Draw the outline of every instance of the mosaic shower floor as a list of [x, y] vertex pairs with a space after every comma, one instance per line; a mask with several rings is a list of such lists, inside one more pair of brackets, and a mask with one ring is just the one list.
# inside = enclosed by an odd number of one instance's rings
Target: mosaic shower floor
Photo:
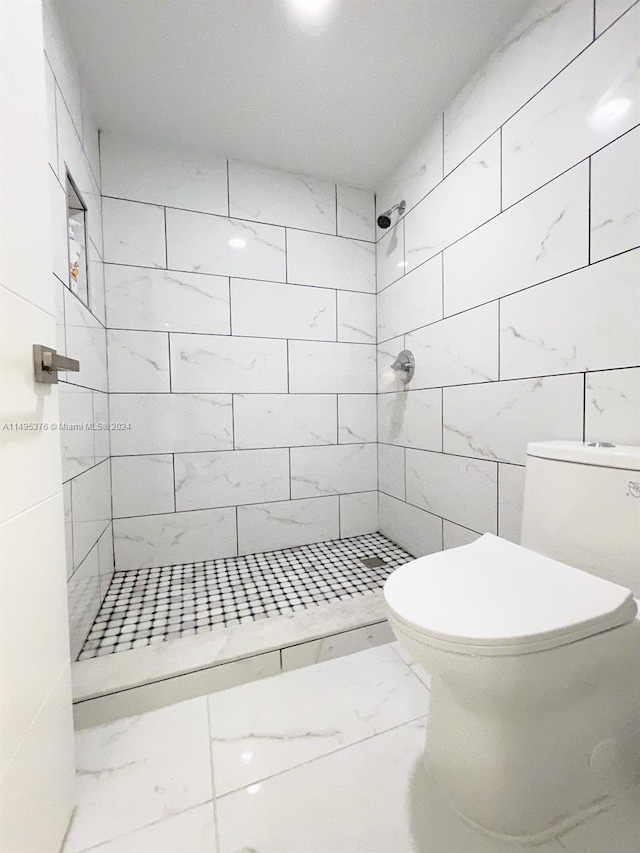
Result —
[[413, 558], [380, 533], [361, 536], [240, 557], [115, 573], [100, 610], [78, 658], [83, 660], [220, 628], [294, 612], [333, 600], [348, 599], [380, 588], [393, 569]]

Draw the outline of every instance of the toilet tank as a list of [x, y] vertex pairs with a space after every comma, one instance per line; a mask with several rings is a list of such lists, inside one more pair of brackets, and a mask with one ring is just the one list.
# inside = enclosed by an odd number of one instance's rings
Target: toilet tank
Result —
[[636, 597], [640, 596], [640, 447], [564, 441], [532, 442], [527, 447], [527, 455], [521, 541], [523, 546], [631, 589]]

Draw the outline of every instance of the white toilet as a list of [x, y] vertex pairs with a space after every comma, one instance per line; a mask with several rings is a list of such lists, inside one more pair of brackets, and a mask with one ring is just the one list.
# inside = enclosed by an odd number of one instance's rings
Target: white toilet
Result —
[[631, 589], [640, 595], [640, 448], [591, 445], [575, 442], [541, 442], [528, 445], [521, 547], [487, 533], [470, 545], [420, 558], [396, 570], [383, 587], [391, 625], [398, 640], [432, 676], [424, 765], [456, 810], [468, 821], [492, 834], [534, 844], [562, 831], [585, 816], [606, 807], [611, 796], [640, 782], [640, 623]]

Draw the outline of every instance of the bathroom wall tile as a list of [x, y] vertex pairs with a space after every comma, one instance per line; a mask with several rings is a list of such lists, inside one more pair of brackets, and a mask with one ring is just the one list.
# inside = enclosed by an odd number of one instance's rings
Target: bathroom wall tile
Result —
[[405, 347], [413, 352], [416, 366], [411, 388], [418, 388], [464, 384], [498, 379], [498, 302], [493, 302], [435, 323], [405, 336]]
[[378, 435], [379, 441], [389, 444], [423, 449], [442, 450], [442, 393], [439, 389], [417, 390], [380, 395], [378, 403]]
[[100, 132], [97, 124], [92, 115], [91, 97], [88, 92], [86, 85], [81, 90], [82, 104], [82, 142], [92, 174], [98, 185], [101, 184], [100, 151], [100, 144], [99, 140]]
[[116, 570], [131, 570], [162, 565], [174, 565], [237, 555], [236, 537], [235, 508], [211, 509], [114, 520], [114, 538]]
[[416, 558], [442, 550], [442, 519], [433, 514], [379, 492], [379, 516], [380, 532], [398, 544]]
[[229, 306], [229, 281], [227, 277], [112, 265], [106, 264], [105, 268], [107, 315], [110, 328], [225, 334], [230, 333]]
[[102, 202], [103, 207], [104, 237], [104, 258], [106, 262], [151, 267], [166, 268], [165, 223], [165, 212], [162, 207], [105, 197]]
[[442, 318], [442, 254], [416, 268], [379, 294], [377, 304], [378, 340], [382, 341], [426, 325]]
[[168, 269], [250, 278], [260, 278], [277, 281], [285, 281], [285, 232], [283, 228], [225, 217], [202, 214], [168, 208], [166, 212]]
[[261, 450], [240, 450], [179, 454], [175, 455], [175, 485], [176, 507], [178, 511], [285, 500], [290, 497], [289, 480], [289, 453], [287, 449], [265, 449]]
[[88, 243], [88, 291], [89, 309], [102, 325], [106, 325], [105, 291], [104, 270], [104, 265], [100, 256], [91, 238]]
[[261, 337], [336, 340], [336, 293], [332, 290], [252, 280], [231, 279], [231, 320], [233, 334]]
[[[337, 404], [335, 395], [303, 394], [259, 394], [255, 395], [233, 395], [235, 448], [287, 447], [299, 445], [336, 444]], [[366, 401], [372, 398], [362, 396]]]
[[385, 231], [376, 244], [376, 278], [378, 292], [398, 279], [406, 272], [405, 253], [405, 218]]
[[470, 544], [478, 539], [481, 534], [477, 533], [466, 528], [443, 519], [443, 550], [447, 550], [451, 548], [461, 547]]
[[445, 315], [450, 315], [586, 265], [588, 261], [588, 163], [582, 163], [469, 235], [446, 251], [444, 257], [445, 280], [444, 303]]
[[114, 560], [113, 537], [112, 524], [109, 524], [99, 540], [97, 545], [98, 551], [99, 574], [100, 582], [100, 596], [102, 601], [108, 590], [115, 571]]
[[66, 333], [64, 311], [65, 292], [66, 288], [55, 276], [51, 276], [54, 295], [55, 338], [55, 347], [60, 354], [66, 355]]
[[102, 188], [105, 195], [119, 198], [224, 215], [228, 214], [227, 199], [227, 169], [225, 160], [174, 149], [116, 133], [101, 132], [101, 147]]
[[80, 133], [82, 125], [81, 115], [82, 111], [80, 76], [68, 46], [68, 42], [52, 3], [46, 2], [42, 4], [44, 48], [47, 59], [58, 83], [64, 93], [65, 98], [73, 117], [75, 125]]
[[339, 500], [337, 495], [325, 497], [248, 506], [237, 507], [238, 519], [239, 555], [290, 547], [339, 538]]
[[503, 128], [503, 201], [508, 205], [521, 198], [633, 127], [640, 121], [640, 70], [637, 65], [638, 32], [640, 28], [640, 7], [636, 6], [620, 21], [603, 35], [516, 114]]
[[93, 391], [93, 412], [94, 436], [95, 453], [96, 461], [100, 461], [110, 456], [110, 429], [109, 406], [109, 395], [103, 392]]
[[371, 191], [338, 185], [336, 189], [337, 221], [337, 232], [339, 236], [371, 241], [375, 241], [375, 194]]
[[171, 359], [171, 387], [174, 392], [218, 393], [287, 392], [287, 342], [280, 340], [262, 340], [254, 338], [171, 333], [170, 337]]
[[640, 127], [595, 154], [591, 162], [591, 262], [597, 261], [640, 245], [640, 156]]
[[425, 451], [406, 450], [406, 486], [407, 502], [459, 524], [481, 532], [497, 533], [496, 505], [497, 501], [497, 467], [496, 463]]
[[374, 293], [376, 288], [374, 247], [371, 243], [339, 237], [287, 229], [287, 280], [292, 283]]
[[67, 200], [66, 193], [54, 174], [49, 172], [49, 180], [52, 251], [53, 261], [52, 270], [59, 280], [68, 286], [70, 277], [68, 229], [67, 218]]
[[45, 94], [47, 114], [48, 163], [56, 176], [58, 171], [57, 126], [55, 110], [55, 94], [56, 82], [48, 60], [45, 55], [44, 69], [45, 77]]
[[553, 439], [582, 440], [583, 396], [583, 377], [579, 374], [445, 388], [443, 394], [444, 452], [519, 464], [525, 464], [527, 442]]
[[291, 448], [291, 498], [303, 498], [342, 493], [375, 490], [377, 486], [377, 465], [376, 448], [374, 444], [351, 444], [347, 445]]
[[340, 508], [340, 537], [345, 538], [378, 532], [378, 498], [377, 491], [352, 494], [343, 494], [339, 496]]
[[623, 444], [640, 445], [640, 368], [587, 373], [586, 380], [585, 423], [585, 441], [606, 441]]
[[111, 435], [111, 446], [113, 455], [146, 454], [231, 449], [233, 432], [232, 421], [232, 404], [230, 395], [148, 394], [111, 394], [110, 399], [110, 413], [112, 423], [130, 425], [125, 428], [113, 429]]
[[107, 341], [109, 372], [109, 392], [161, 392], [170, 390], [169, 361], [169, 337], [167, 333], [147, 331], [113, 330], [109, 329], [107, 333]]
[[293, 393], [375, 393], [376, 381], [375, 347], [358, 344], [290, 341], [289, 346], [289, 390]]
[[111, 502], [110, 469], [108, 461], [104, 461], [71, 480], [71, 492], [73, 512], [73, 533], [74, 567], [77, 568], [101, 536], [111, 518]]
[[67, 580], [72, 576], [74, 568], [73, 563], [73, 533], [72, 512], [71, 489], [71, 481], [62, 484], [64, 519], [65, 545], [66, 575]]
[[338, 341], [376, 344], [376, 295], [344, 291], [337, 291], [337, 312], [338, 320], [337, 331]]
[[380, 491], [400, 500], [405, 500], [405, 451], [403, 447], [380, 443], [378, 447], [378, 479]]
[[640, 251], [633, 251], [566, 275], [559, 281], [550, 281], [504, 299], [500, 302], [500, 375], [502, 379], [586, 370], [594, 367], [605, 368], [634, 366], [640, 362], [640, 294], [637, 283]]
[[404, 335], [398, 337], [387, 341], [382, 344], [378, 345], [376, 352], [378, 388], [378, 393], [393, 393], [404, 390], [406, 386], [399, 378], [399, 374], [392, 369], [391, 367], [400, 351], [404, 349]]
[[593, 5], [591, 0], [571, 0], [560, 5], [552, 0], [543, 0], [530, 8], [478, 72], [465, 85], [445, 111], [445, 134], [444, 149], [445, 173], [449, 172], [513, 114], [593, 40]]
[[595, 5], [595, 18], [596, 22], [595, 33], [597, 37], [635, 3], [635, 0], [596, 0]]
[[499, 463], [498, 468], [498, 535], [519, 545], [520, 540], [525, 480], [525, 467]]
[[500, 211], [500, 138], [497, 132], [482, 145], [410, 212], [405, 216], [405, 258], [408, 270], [414, 268], [492, 217]]
[[89, 425], [93, 422], [93, 394], [91, 390], [74, 386], [61, 382], [58, 387], [60, 419], [60, 441], [63, 482], [71, 479], [94, 465], [96, 461], [94, 435]]
[[333, 234], [336, 234], [336, 184], [316, 178], [268, 169], [259, 166], [229, 161], [229, 213], [233, 217]]
[[98, 548], [96, 544], [70, 579], [67, 589], [68, 597], [69, 631], [71, 655], [71, 660], [75, 661], [89, 632], [100, 606], [100, 590]]
[[76, 385], [107, 392], [107, 367], [106, 334], [105, 329], [75, 295], [65, 288], [64, 299], [67, 355], [80, 361], [80, 371], [66, 373], [66, 380]]
[[113, 457], [111, 461], [112, 494], [113, 518], [147, 515], [174, 511], [174, 476], [173, 457], [170, 453], [163, 455], [149, 455]]
[[355, 394], [351, 395], [338, 395], [338, 443], [343, 444], [373, 442], [377, 441], [377, 425], [376, 420], [377, 400], [375, 395]]

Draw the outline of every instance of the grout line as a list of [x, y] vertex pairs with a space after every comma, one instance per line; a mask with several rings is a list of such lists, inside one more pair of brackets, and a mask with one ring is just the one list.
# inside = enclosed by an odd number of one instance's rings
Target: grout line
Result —
[[172, 452], [172, 465], [173, 481], [173, 485], [174, 513], [178, 512], [177, 511], [177, 505], [176, 482], [175, 459], [176, 454]]
[[592, 264], [591, 238], [592, 224], [592, 158], [588, 157], [588, 206], [587, 229], [587, 243], [588, 247], [587, 260], [588, 265]]
[[230, 208], [230, 178], [229, 161], [230, 160], [226, 159], [226, 173], [227, 195], [227, 216], [231, 219]]

